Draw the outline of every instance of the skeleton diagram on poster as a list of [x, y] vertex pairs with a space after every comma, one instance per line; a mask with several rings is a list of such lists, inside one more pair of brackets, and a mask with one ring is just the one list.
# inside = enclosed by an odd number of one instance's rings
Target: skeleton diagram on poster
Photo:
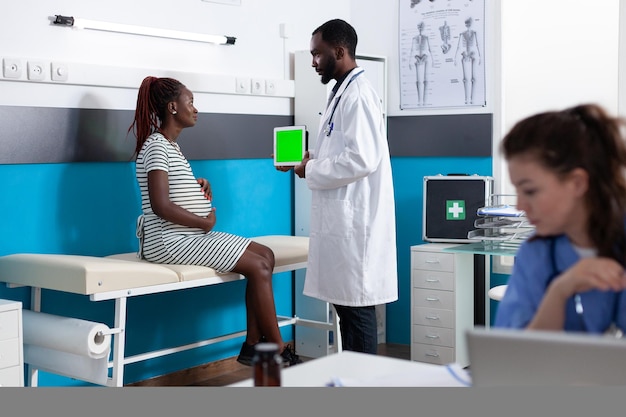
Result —
[[485, 31], [484, 17], [485, 13], [484, 0], [400, 0], [399, 15], [399, 27], [400, 87], [401, 109], [412, 109], [473, 106], [484, 106], [486, 94], [485, 85], [484, 35]]

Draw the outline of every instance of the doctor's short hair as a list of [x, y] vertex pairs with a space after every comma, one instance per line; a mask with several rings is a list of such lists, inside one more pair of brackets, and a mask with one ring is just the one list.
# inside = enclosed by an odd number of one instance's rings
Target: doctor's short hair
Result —
[[311, 35], [314, 35], [320, 33], [323, 41], [333, 46], [342, 46], [346, 48], [350, 57], [354, 59], [356, 54], [356, 49], [358, 38], [356, 31], [350, 24], [343, 20], [339, 19], [333, 19], [326, 22], [314, 30]]

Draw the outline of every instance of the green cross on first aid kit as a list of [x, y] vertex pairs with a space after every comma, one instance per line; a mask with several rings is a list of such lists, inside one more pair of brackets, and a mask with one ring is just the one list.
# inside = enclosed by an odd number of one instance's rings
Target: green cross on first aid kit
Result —
[[423, 240], [429, 242], [470, 242], [475, 240], [468, 239], [468, 233], [475, 229], [474, 223], [478, 218], [477, 209], [487, 206], [493, 189], [493, 177], [488, 176], [449, 174], [441, 175], [425, 176], [423, 184]]

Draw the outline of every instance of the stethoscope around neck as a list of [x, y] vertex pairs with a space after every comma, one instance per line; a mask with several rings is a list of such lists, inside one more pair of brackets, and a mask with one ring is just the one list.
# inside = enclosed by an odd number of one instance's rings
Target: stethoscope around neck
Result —
[[350, 78], [343, 91], [339, 96], [337, 96], [332, 109], [326, 128], [324, 130], [325, 135], [328, 137], [330, 136], [333, 130], [334, 126], [333, 118], [338, 105], [341, 98], [345, 91], [353, 80], [362, 74], [363, 74], [364, 70], [362, 70], [355, 74]]

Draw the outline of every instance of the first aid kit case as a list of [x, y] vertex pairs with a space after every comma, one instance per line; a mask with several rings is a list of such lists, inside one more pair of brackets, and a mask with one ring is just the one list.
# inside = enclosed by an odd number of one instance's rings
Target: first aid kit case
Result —
[[474, 223], [479, 217], [477, 210], [487, 205], [493, 192], [493, 177], [488, 176], [451, 174], [445, 175], [424, 176], [423, 181], [423, 240], [429, 242], [471, 242], [476, 241], [468, 238], [468, 233], [475, 229]]

